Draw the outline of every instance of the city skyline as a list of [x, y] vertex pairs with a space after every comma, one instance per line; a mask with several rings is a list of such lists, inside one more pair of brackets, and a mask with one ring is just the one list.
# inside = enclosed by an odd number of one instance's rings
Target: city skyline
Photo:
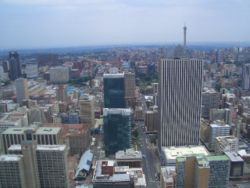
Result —
[[247, 18], [250, 16], [249, 8], [250, 2], [240, 0], [206, 1], [191, 0], [187, 2], [180, 0], [175, 1], [171, 0], [166, 1], [160, 0], [156, 2], [151, 0], [145, 1], [139, 0], [135, 1], [125, 0], [86, 0], [82, 1], [54, 0], [55, 1], [41, 0], [34, 1], [28, 0], [2, 0], [0, 3], [0, 20], [3, 25], [1, 27], [2, 34], [0, 37], [0, 49], [27, 48], [44, 48], [57, 47], [80, 46], [107, 45], [139, 44], [174, 43], [182, 44], [183, 38], [183, 31], [182, 29], [185, 23], [187, 27], [187, 45], [191, 42], [249, 42], [250, 38], [249, 34], [250, 29]]

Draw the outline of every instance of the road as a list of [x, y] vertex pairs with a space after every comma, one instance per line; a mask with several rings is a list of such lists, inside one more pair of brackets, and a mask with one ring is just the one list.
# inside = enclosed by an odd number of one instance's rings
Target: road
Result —
[[158, 188], [159, 186], [159, 181], [157, 181], [155, 175], [156, 175], [158, 171], [156, 170], [158, 169], [160, 165], [160, 161], [156, 154], [155, 149], [155, 148], [149, 146], [151, 145], [147, 143], [147, 136], [144, 131], [144, 122], [139, 122], [137, 123], [140, 141], [140, 146], [143, 158], [143, 170], [145, 174], [147, 183], [147, 188]]

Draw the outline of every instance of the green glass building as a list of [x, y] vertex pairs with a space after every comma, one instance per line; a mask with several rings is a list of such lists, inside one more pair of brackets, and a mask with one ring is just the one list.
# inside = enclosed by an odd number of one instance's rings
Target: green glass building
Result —
[[126, 108], [125, 99], [125, 90], [124, 77], [124, 73], [117, 73], [115, 74], [104, 74], [103, 79], [104, 77], [104, 107], [107, 108]]
[[104, 124], [103, 129], [104, 127], [104, 139], [105, 149], [106, 155], [111, 155], [116, 153], [117, 151], [122, 150], [129, 148], [130, 148], [131, 144], [131, 134], [132, 114], [132, 110], [127, 108], [128, 109], [122, 109], [116, 108], [118, 109], [112, 109], [104, 108], [103, 115], [104, 113]]

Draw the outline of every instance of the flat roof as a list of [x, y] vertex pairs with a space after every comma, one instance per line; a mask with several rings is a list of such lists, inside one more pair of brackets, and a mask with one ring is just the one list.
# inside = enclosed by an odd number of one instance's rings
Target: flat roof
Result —
[[22, 160], [20, 159], [24, 156], [22, 155], [0, 155], [0, 161], [17, 161]]
[[233, 162], [243, 162], [244, 160], [235, 152], [225, 152], [225, 155], [229, 157], [229, 159]]
[[52, 134], [58, 134], [61, 130], [61, 128], [59, 127], [40, 127], [36, 130], [35, 134], [37, 135], [41, 134], [39, 135]]
[[132, 114], [132, 110], [129, 108], [104, 108], [103, 111], [103, 115], [105, 116], [109, 114], [119, 114], [126, 115], [130, 115]]
[[215, 127], [213, 128], [220, 127], [225, 127], [229, 128], [231, 127], [227, 124], [221, 124], [213, 123], [209, 125], [211, 126], [209, 127]]
[[124, 77], [124, 73], [113, 73], [115, 74], [109, 73], [105, 73], [104, 75], [103, 73], [103, 78], [123, 78]]
[[35, 131], [37, 129], [33, 127], [12, 127], [7, 129], [1, 134], [25, 134], [23, 133], [27, 130], [31, 130]]
[[64, 151], [66, 149], [66, 145], [37, 145], [37, 150], [44, 151], [42, 150], [47, 151]]
[[199, 154], [204, 155], [209, 155], [209, 153], [204, 146], [181, 146], [179, 147], [162, 147], [162, 150], [166, 159], [166, 162], [169, 163], [175, 163], [175, 161], [177, 157], [190, 156]]
[[123, 150], [116, 152], [115, 157], [116, 160], [142, 160], [142, 155], [141, 151], [135, 151], [135, 150], [131, 148], [129, 149], [128, 149], [124, 151]]
[[14, 151], [12, 150], [16, 151], [16, 150], [20, 151], [21, 149], [21, 145], [19, 144], [15, 144], [17, 145], [11, 145], [8, 149], [8, 151]]

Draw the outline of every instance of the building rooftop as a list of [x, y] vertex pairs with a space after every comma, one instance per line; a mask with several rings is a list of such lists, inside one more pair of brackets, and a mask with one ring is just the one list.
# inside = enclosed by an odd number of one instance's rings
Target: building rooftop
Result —
[[21, 145], [19, 144], [14, 144], [16, 145], [11, 145], [8, 149], [8, 151], [20, 151], [21, 149]]
[[113, 167], [114, 167], [115, 163], [115, 161], [113, 160], [101, 160], [96, 162], [96, 168], [93, 177], [93, 182], [119, 182], [130, 181], [130, 177], [129, 174], [113, 174], [111, 175], [107, 174], [103, 174], [102, 171], [102, 167], [106, 166]]
[[162, 150], [166, 159], [167, 164], [170, 163], [175, 164], [176, 158], [178, 157], [187, 156], [198, 155], [196, 154], [208, 155], [209, 153], [204, 146], [182, 146], [180, 147], [162, 147]]
[[109, 114], [116, 114], [127, 115], [127, 116], [132, 114], [132, 110], [128, 108], [104, 108], [103, 111], [103, 115], [106, 116]]
[[225, 152], [225, 155], [229, 157], [229, 159], [233, 162], [243, 162], [244, 160], [235, 152]]
[[1, 134], [25, 134], [23, 133], [27, 130], [32, 130], [33, 132], [37, 129], [33, 127], [12, 127], [7, 129]]
[[174, 179], [173, 177], [176, 173], [176, 167], [174, 166], [164, 166], [162, 167], [161, 168], [161, 172], [164, 182], [168, 183], [172, 183], [172, 184], [174, 183]]
[[135, 150], [131, 148], [132, 149], [128, 149], [123, 151], [123, 150], [116, 152], [115, 157], [116, 160], [142, 160], [142, 155], [140, 151], [135, 151]]
[[209, 125], [211, 126], [209, 127], [216, 128], [225, 127], [229, 128], [231, 127], [227, 124], [213, 123]]
[[22, 160], [20, 159], [24, 156], [20, 155], [0, 155], [0, 162], [3, 161], [17, 161]]
[[103, 78], [123, 78], [124, 77], [124, 73], [117, 73], [113, 74], [103, 74]]
[[42, 151], [64, 151], [66, 149], [66, 145], [37, 145], [37, 150]]
[[38, 128], [35, 134], [37, 135], [41, 134], [39, 135], [52, 134], [58, 134], [61, 130], [61, 128], [59, 127], [41, 127], [39, 128]]
[[89, 172], [90, 169], [92, 164], [93, 157], [93, 153], [89, 150], [88, 150], [82, 155], [77, 168], [76, 171], [75, 178], [77, 177], [82, 170], [84, 170], [88, 172]]

